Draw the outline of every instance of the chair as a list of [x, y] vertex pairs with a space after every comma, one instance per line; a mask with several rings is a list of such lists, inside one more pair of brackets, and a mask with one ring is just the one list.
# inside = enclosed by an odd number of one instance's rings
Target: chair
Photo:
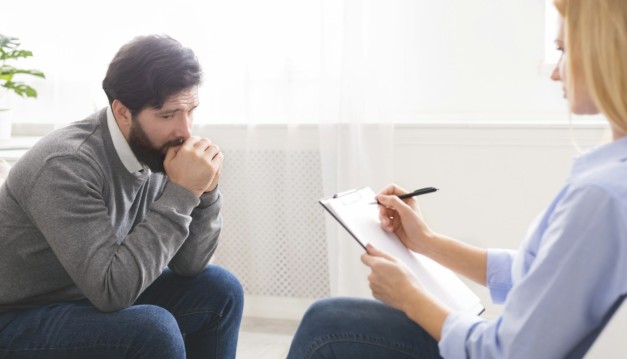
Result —
[[624, 334], [627, 333], [627, 305], [622, 305], [625, 298], [625, 294], [615, 302], [603, 319], [599, 326], [592, 331], [566, 358], [571, 359], [577, 359], [581, 358], [592, 359], [603, 359], [622, 358], [627, 357], [627, 341]]

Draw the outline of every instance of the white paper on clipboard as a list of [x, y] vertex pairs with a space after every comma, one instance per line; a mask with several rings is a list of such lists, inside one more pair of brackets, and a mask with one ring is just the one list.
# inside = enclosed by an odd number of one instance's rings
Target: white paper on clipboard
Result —
[[378, 206], [370, 203], [375, 202], [375, 194], [368, 186], [340, 193], [331, 197], [321, 199], [319, 203], [345, 228], [358, 243], [364, 248], [369, 243], [401, 260], [414, 272], [427, 290], [454, 311], [463, 311], [479, 315], [484, 309], [477, 295], [473, 293], [467, 285], [460, 280], [455, 273], [426, 257], [411, 251], [402, 244], [395, 234], [386, 232], [381, 228], [378, 216]]

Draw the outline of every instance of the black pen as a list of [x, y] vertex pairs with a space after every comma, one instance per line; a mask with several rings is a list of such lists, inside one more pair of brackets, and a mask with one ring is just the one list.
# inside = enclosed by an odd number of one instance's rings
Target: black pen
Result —
[[[412, 192], [396, 196], [401, 199], [405, 199], [416, 196], [420, 195], [434, 192], [438, 190], [437, 188], [431, 187], [427, 187], [425, 188], [419, 189]], [[376, 202], [372, 202], [369, 204], [381, 204], [377, 201]]]

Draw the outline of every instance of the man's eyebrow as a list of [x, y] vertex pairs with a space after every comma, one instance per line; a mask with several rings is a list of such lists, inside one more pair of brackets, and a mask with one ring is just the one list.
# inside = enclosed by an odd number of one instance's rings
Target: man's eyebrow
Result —
[[158, 110], [154, 113], [158, 116], [161, 116], [172, 115], [182, 110], [178, 108], [174, 108], [176, 109], [164, 109]]
[[174, 113], [182, 110], [180, 109], [159, 109], [161, 110], [157, 110], [157, 114], [167, 114]]
[[[176, 108], [172, 109], [163, 109], [157, 110], [157, 114], [161, 115], [162, 114], [168, 114], [175, 113], [181, 111], [183, 111], [183, 109], [179, 108]], [[199, 105], [200, 104], [197, 104], [190, 109], [191, 110], [192, 110], [196, 109]]]

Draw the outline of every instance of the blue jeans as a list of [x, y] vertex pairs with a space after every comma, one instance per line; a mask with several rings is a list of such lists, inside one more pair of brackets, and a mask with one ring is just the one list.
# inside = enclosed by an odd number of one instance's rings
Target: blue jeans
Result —
[[349, 298], [327, 298], [315, 302], [306, 312], [292, 342], [288, 355], [288, 359], [339, 358], [379, 359], [440, 358], [437, 342], [417, 324], [408, 318], [404, 313], [377, 301], [367, 299]]
[[75, 358], [148, 358], [152, 359], [203, 358], [235, 358], [239, 328], [243, 307], [243, 290], [237, 279], [229, 271], [217, 266], [209, 266], [196, 277], [185, 277], [179, 276], [166, 269], [156, 281], [143, 292], [133, 306], [116, 312], [100, 312], [87, 300], [56, 303], [21, 311], [14, 311], [0, 314], [0, 358], [62, 358], [66, 359]]

